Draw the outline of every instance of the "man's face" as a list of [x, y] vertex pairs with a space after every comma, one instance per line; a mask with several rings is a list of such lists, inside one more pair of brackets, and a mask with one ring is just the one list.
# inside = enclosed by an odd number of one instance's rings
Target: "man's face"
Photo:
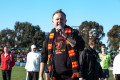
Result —
[[6, 52], [8, 52], [8, 48], [6, 47], [4, 47], [4, 52], [8, 53]]
[[36, 51], [36, 48], [31, 48], [31, 51], [34, 52]]
[[93, 42], [93, 48], [96, 48], [97, 46], [96, 42]]
[[66, 23], [66, 19], [64, 15], [60, 13], [56, 13], [53, 17], [53, 18], [52, 22], [55, 27], [56, 28], [60, 23], [62, 27], [64, 27]]
[[104, 47], [101, 48], [102, 53], [105, 53], [106, 52], [106, 48]]

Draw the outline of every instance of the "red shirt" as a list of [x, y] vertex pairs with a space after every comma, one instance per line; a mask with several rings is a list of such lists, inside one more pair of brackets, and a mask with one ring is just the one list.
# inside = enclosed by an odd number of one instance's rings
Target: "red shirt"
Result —
[[10, 53], [9, 52], [5, 58], [5, 51], [1, 56], [1, 70], [12, 70], [12, 68], [15, 64], [14, 56]]

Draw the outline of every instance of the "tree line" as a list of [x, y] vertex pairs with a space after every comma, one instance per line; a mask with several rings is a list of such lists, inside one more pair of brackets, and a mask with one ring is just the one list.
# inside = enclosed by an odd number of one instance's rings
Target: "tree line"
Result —
[[39, 48], [42, 48], [43, 42], [45, 39], [45, 32], [42, 31], [38, 25], [35, 26], [28, 22], [16, 22], [14, 28], [14, 30], [8, 29], [9, 28], [1, 30], [0, 33], [0, 45], [2, 45], [8, 43], [12, 46], [15, 47], [20, 48], [24, 48], [22, 47], [26, 48], [28, 48], [33, 44], [37, 44], [35, 45]]
[[[38, 25], [35, 26], [28, 22], [16, 22], [14, 28], [14, 30], [8, 29], [9, 28], [5, 29], [4, 29], [0, 31], [0, 45], [8, 43], [10, 43], [11, 46], [19, 47], [23, 47], [27, 48], [31, 46], [29, 45], [36, 44], [37, 48], [42, 48], [43, 44], [44, 41], [46, 36], [44, 31], [42, 31]], [[103, 44], [101, 40], [105, 35], [103, 26], [98, 23], [94, 21], [85, 21], [79, 26], [79, 30], [78, 30], [82, 36], [85, 42], [85, 46], [87, 47], [88, 45], [88, 41], [90, 34], [90, 30], [92, 29], [95, 30], [93, 29], [97, 30], [93, 33], [92, 34], [96, 33], [98, 46], [98, 49], [100, 49], [100, 46]], [[108, 39], [108, 47], [112, 49], [116, 49], [117, 50], [120, 44], [120, 25], [114, 25], [111, 30], [107, 33]]]
[[[100, 51], [100, 46], [104, 44], [102, 43], [101, 39], [103, 39], [103, 38], [105, 35], [103, 26], [98, 23], [93, 21], [94, 22], [91, 21], [87, 22], [89, 21], [86, 21], [82, 22], [82, 23], [79, 27], [79, 31], [83, 38], [85, 42], [85, 46], [88, 46], [88, 39], [90, 35], [89, 34], [90, 30], [92, 29], [96, 29], [96, 34], [98, 42], [98, 48]], [[108, 42], [108, 46], [106, 45], [108, 48], [109, 46], [110, 50], [114, 49], [117, 50], [118, 50], [118, 49], [120, 46], [120, 25], [114, 25], [111, 30], [109, 30], [108, 34], [107, 32], [108, 39], [107, 44]]]

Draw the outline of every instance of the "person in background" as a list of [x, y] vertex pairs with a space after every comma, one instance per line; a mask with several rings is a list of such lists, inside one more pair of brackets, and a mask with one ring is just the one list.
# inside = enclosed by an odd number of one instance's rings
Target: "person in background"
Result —
[[119, 47], [119, 52], [115, 58], [114, 57], [113, 66], [113, 75], [116, 80], [120, 80], [120, 49]]
[[11, 76], [12, 68], [15, 64], [15, 60], [13, 54], [10, 53], [8, 47], [6, 45], [4, 48], [4, 52], [1, 56], [1, 67], [3, 80], [11, 80]]
[[[1, 46], [0, 49], [0, 58], [3, 52], [3, 48]], [[0, 65], [1, 63], [1, 58], [0, 60]]]
[[100, 64], [101, 64], [102, 69], [104, 76], [104, 80], [108, 80], [109, 76], [109, 69], [108, 71], [109, 67], [109, 66], [111, 62], [111, 57], [108, 53], [107, 55], [107, 51], [105, 45], [102, 45], [101, 48], [101, 53], [99, 53], [99, 56], [101, 60]]
[[39, 72], [40, 68], [41, 56], [40, 52], [37, 52], [36, 49], [36, 45], [31, 45], [31, 53], [30, 51], [27, 55], [27, 61], [25, 66], [26, 72], [27, 70], [26, 80], [38, 80]]
[[41, 55], [41, 59], [39, 80], [43, 80], [43, 75], [45, 66], [48, 60], [49, 64], [49, 69], [50, 79], [55, 80], [76, 80], [74, 79], [78, 80], [79, 78], [79, 68], [78, 61], [79, 59], [77, 58], [79, 54], [78, 52], [77, 54], [77, 51], [85, 49], [84, 48], [84, 42], [78, 31], [73, 29], [69, 26], [66, 25], [66, 14], [60, 9], [61, 10], [57, 10], [53, 15], [52, 18], [52, 22], [54, 26], [54, 27], [50, 33], [46, 38]]
[[101, 78], [101, 80], [103, 80], [103, 76], [102, 69], [100, 65], [100, 59], [97, 52], [95, 50], [96, 44], [97, 46], [96, 39], [97, 38], [92, 37], [90, 38], [89, 39], [89, 47], [84, 49], [81, 53], [79, 58], [80, 70], [80, 79], [78, 80], [99, 80], [97, 79]]

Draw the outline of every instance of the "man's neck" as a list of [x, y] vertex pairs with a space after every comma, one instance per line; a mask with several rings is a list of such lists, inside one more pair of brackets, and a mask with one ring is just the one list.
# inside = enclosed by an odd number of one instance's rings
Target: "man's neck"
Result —
[[37, 51], [32, 51], [34, 53]]
[[94, 46], [90, 45], [90, 48], [94, 49]]
[[104, 55], [106, 55], [106, 53], [104, 52], [101, 53]]
[[8, 52], [4, 52], [7, 54], [8, 54]]

